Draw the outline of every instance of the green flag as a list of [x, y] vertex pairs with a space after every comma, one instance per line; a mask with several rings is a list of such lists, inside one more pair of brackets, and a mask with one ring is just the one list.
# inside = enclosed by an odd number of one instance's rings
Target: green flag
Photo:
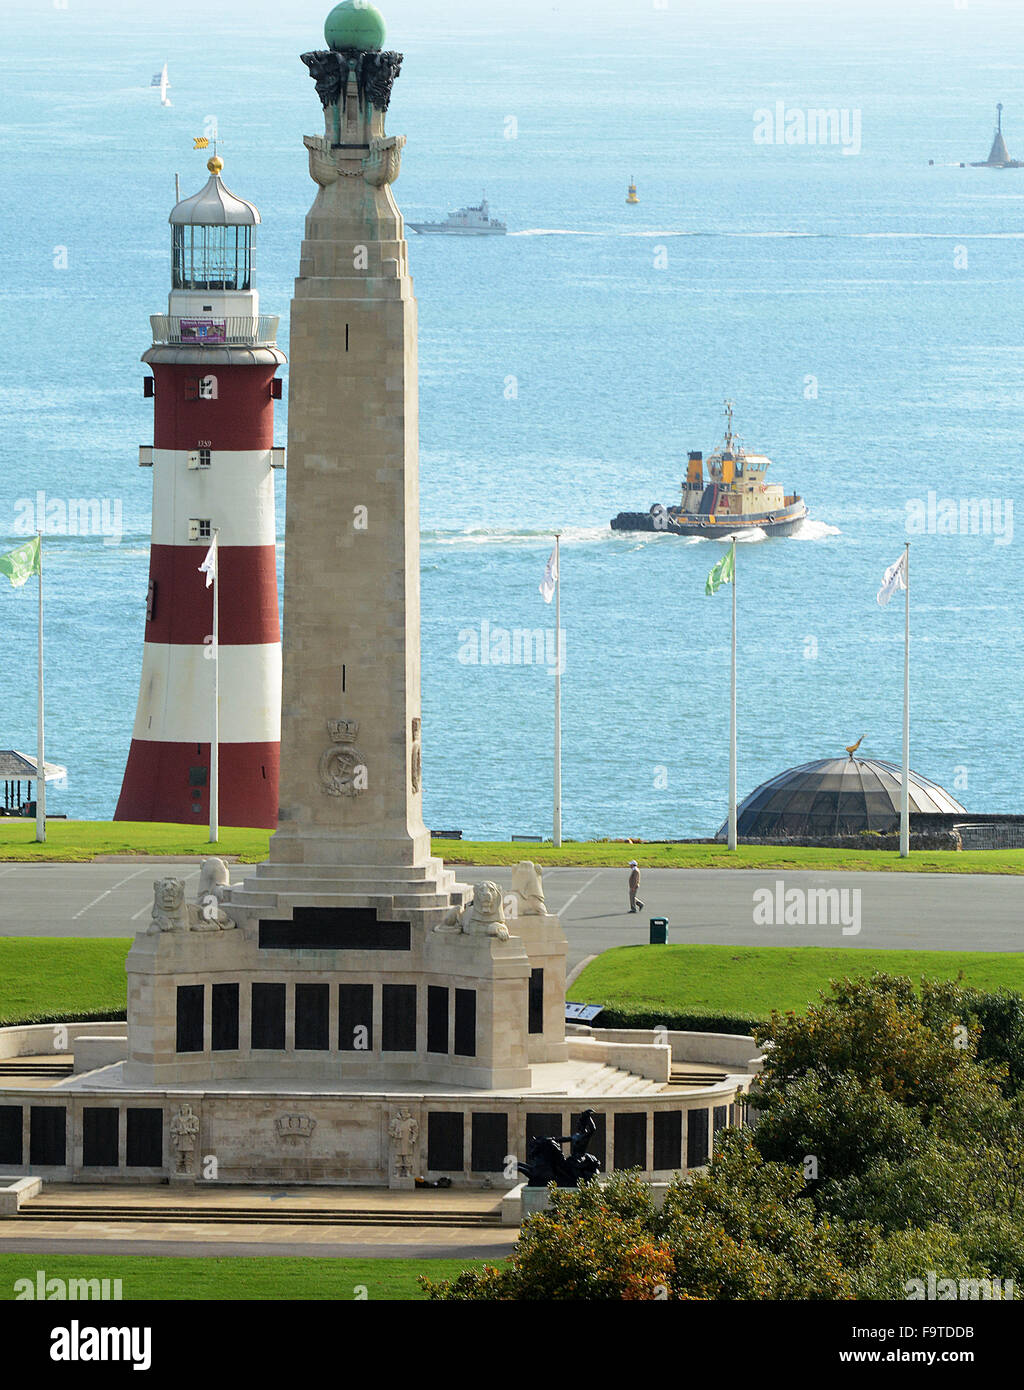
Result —
[[39, 536], [35, 536], [31, 540], [11, 551], [0, 556], [0, 574], [7, 575], [14, 587], [19, 587], [25, 584], [31, 575], [41, 575], [41, 556]]
[[722, 585], [733, 581], [734, 575], [735, 547], [735, 541], [728, 553], [717, 562], [709, 573], [706, 583], [705, 593], [709, 596], [714, 594]]

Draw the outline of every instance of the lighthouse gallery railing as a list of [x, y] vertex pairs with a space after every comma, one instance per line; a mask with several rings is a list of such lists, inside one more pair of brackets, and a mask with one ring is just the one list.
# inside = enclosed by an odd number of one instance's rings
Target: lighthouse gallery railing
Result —
[[150, 319], [155, 344], [184, 344], [239, 345], [250, 346], [275, 344], [280, 316], [264, 315], [253, 317], [193, 317], [189, 318], [154, 314]]

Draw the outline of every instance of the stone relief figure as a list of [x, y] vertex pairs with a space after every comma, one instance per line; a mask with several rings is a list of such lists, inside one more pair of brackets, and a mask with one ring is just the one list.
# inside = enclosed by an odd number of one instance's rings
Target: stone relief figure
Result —
[[461, 908], [454, 907], [449, 910], [441, 923], [435, 928], [435, 932], [474, 935], [488, 935], [503, 940], [509, 940], [509, 932], [503, 914], [503, 892], [499, 885], [489, 880], [476, 885], [470, 900]]
[[419, 1124], [408, 1109], [402, 1108], [391, 1119], [388, 1131], [391, 1140], [396, 1177], [410, 1177], [419, 1133]]
[[547, 912], [540, 867], [531, 861], [520, 861], [515, 870], [510, 887], [510, 895], [514, 896], [517, 904], [517, 916], [544, 916]]
[[417, 717], [412, 720], [411, 779], [412, 792], [417, 793], [421, 790], [422, 764], [421, 719]]
[[181, 1173], [191, 1173], [193, 1164], [193, 1159], [197, 1144], [200, 1126], [200, 1122], [189, 1103], [184, 1103], [172, 1120], [170, 1127], [172, 1142], [177, 1153], [176, 1172]]

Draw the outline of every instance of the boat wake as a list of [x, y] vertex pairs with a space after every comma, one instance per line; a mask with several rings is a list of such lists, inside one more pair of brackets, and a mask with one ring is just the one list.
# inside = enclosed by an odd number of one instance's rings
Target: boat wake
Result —
[[[463, 531], [424, 530], [421, 534], [421, 541], [424, 546], [444, 547], [493, 545], [506, 546], [520, 545], [534, 547], [541, 543], [553, 543], [554, 526], [532, 530], [514, 530], [507, 528], [470, 527]], [[564, 527], [560, 533], [562, 544], [590, 543], [608, 540], [613, 534], [607, 524], [588, 527]]]
[[842, 534], [840, 528], [822, 521], [805, 518], [794, 532], [788, 539], [809, 541], [826, 539], [830, 537]]
[[[653, 239], [686, 238], [771, 240], [778, 239], [853, 240], [951, 240], [951, 234], [947, 232], [915, 231], [900, 231], [827, 232], [787, 230], [763, 230], [741, 231], [665, 229], [657, 230], [593, 230], [554, 228], [534, 228], [509, 233], [509, 237], [600, 237], [624, 239]], [[962, 240], [1013, 240], [1024, 239], [1024, 232], [1018, 231], [964, 233]]]
[[[562, 545], [608, 543], [627, 543], [632, 549], [652, 544], [683, 545], [697, 545], [730, 543], [734, 538], [738, 544], [758, 544], [771, 538], [759, 527], [744, 528], [718, 535], [681, 537], [668, 532], [649, 531], [614, 531], [607, 524], [590, 526], [568, 526], [560, 532]], [[460, 531], [428, 529], [420, 533], [423, 549], [484, 546], [535, 548], [553, 542], [554, 525], [542, 528], [517, 530], [507, 527], [469, 527]], [[776, 539], [819, 540], [841, 534], [840, 529], [822, 521], [804, 519], [791, 537]]]

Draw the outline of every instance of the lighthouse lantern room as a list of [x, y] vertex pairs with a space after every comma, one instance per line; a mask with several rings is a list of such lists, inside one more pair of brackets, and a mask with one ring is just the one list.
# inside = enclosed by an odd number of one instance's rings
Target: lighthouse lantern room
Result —
[[[230, 192], [221, 181], [222, 160], [212, 157], [206, 186], [172, 210], [172, 281], [167, 314], [152, 316], [153, 343], [142, 358], [152, 369], [145, 393], [154, 397], [154, 443], [140, 451], [140, 462], [153, 466], [152, 537], [140, 695], [129, 756], [116, 813], [118, 820], [203, 823], [210, 811], [210, 751], [213, 723], [214, 660], [219, 662], [219, 820], [224, 825], [274, 828], [277, 818], [280, 724], [281, 654], [276, 570], [274, 476], [281, 452], [274, 449], [274, 402], [282, 393], [275, 374], [286, 358], [276, 345], [278, 317], [261, 315], [252, 277], [255, 230], [261, 221], [257, 207]], [[219, 644], [213, 648], [213, 592], [199, 568], [215, 535], [218, 543]]]

